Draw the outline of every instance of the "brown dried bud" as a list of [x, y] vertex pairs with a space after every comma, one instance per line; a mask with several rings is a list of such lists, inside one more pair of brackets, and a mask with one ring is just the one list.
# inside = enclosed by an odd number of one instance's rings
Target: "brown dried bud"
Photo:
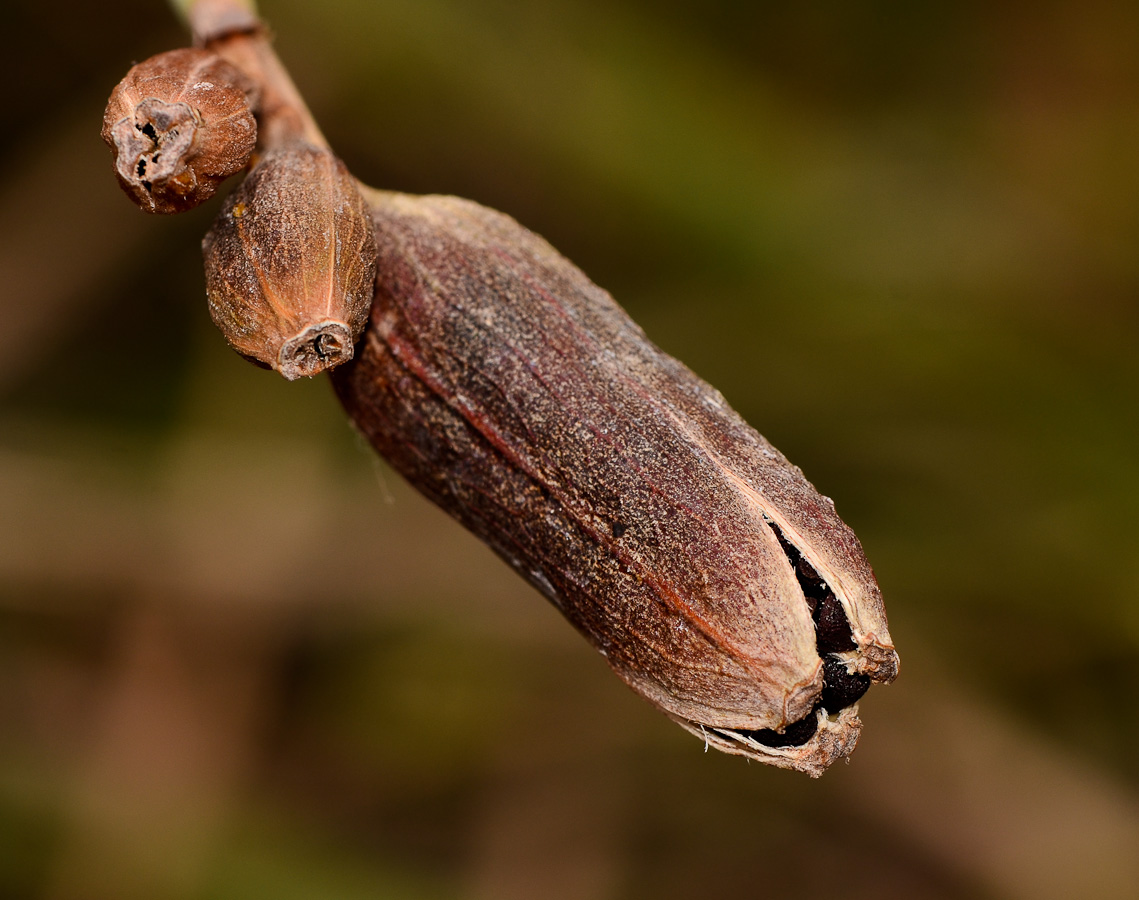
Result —
[[796, 468], [729, 408], [720, 394], [654, 345], [608, 295], [540, 238], [503, 215], [457, 198], [367, 192], [377, 231], [378, 273], [371, 323], [355, 360], [332, 375], [337, 394], [359, 427], [405, 478], [482, 539], [553, 602], [602, 654], [623, 681], [709, 745], [815, 776], [853, 750], [861, 727], [856, 702], [872, 681], [891, 681], [898, 667], [879, 590], [856, 537]]
[[203, 244], [210, 314], [229, 342], [241, 355], [274, 369], [289, 380], [313, 375], [353, 358], [353, 346], [366, 324], [375, 279], [375, 242], [368, 208], [346, 166], [329, 151], [299, 142], [268, 152], [227, 200]]
[[257, 129], [249, 98], [256, 92], [250, 79], [212, 52], [190, 47], [161, 54], [134, 66], [112, 92], [105, 112], [102, 136], [115, 155], [115, 170], [122, 188], [139, 207], [151, 213], [177, 213], [193, 208], [212, 196], [221, 182], [246, 167], [255, 146]]

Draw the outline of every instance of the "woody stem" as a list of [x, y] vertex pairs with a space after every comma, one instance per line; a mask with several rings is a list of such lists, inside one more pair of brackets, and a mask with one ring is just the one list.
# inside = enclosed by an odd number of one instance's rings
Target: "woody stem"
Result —
[[327, 148], [328, 144], [290, 76], [273, 49], [266, 29], [257, 15], [254, 0], [170, 0], [190, 27], [195, 44], [213, 51], [249, 76], [260, 88], [260, 100], [258, 145], [263, 151], [300, 139], [317, 147]]

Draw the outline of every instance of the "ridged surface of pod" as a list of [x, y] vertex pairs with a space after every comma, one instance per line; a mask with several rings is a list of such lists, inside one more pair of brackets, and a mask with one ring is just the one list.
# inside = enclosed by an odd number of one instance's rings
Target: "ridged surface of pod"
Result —
[[891, 681], [898, 669], [880, 592], [857, 538], [796, 468], [730, 408], [719, 393], [653, 345], [610, 296], [541, 239], [502, 214], [454, 197], [416, 197], [365, 190], [377, 231], [377, 280], [370, 324], [354, 361], [332, 373], [338, 396], [359, 427], [402, 476], [481, 538], [553, 602], [632, 688], [713, 747], [815, 775], [852, 751], [859, 735], [857, 700], [871, 681]]
[[212, 319], [236, 351], [292, 380], [316, 374], [350, 359], [369, 315], [375, 274], [375, 245], [370, 213], [356, 184], [341, 161], [328, 150], [297, 141], [266, 152], [242, 184], [227, 199], [212, 228], [203, 241], [207, 295]]

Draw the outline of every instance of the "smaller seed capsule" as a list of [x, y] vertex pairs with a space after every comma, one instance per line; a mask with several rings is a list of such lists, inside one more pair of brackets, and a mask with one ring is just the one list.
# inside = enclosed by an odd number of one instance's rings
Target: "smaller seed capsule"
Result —
[[369, 211], [345, 165], [329, 151], [303, 142], [294, 142], [266, 153], [238, 189], [231, 194], [203, 243], [210, 316], [236, 351], [255, 362], [276, 370], [289, 380], [313, 375], [349, 360], [366, 323], [373, 295], [376, 261], [375, 240]]
[[257, 128], [252, 108], [256, 93], [253, 83], [239, 70], [213, 53], [199, 48], [184, 48], [160, 54], [134, 66], [112, 92], [105, 112], [102, 136], [115, 155], [114, 167], [121, 187], [134, 203], [147, 212], [165, 214], [181, 212], [193, 208], [212, 196], [221, 182], [247, 166], [256, 142]]

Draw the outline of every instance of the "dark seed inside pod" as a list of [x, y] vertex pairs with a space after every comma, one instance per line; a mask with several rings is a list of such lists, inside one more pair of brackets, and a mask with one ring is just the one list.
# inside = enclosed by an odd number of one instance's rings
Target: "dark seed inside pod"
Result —
[[819, 708], [817, 704], [808, 715], [797, 721], [790, 724], [781, 732], [771, 729], [743, 731], [736, 732], [765, 746], [774, 747], [782, 747], [801, 746], [811, 739], [817, 731], [818, 727], [817, 709]]
[[822, 706], [830, 712], [835, 712], [853, 704], [864, 695], [870, 685], [870, 679], [866, 676], [848, 672], [846, 665], [838, 657], [824, 657], [824, 686], [820, 699]]
[[817, 651], [823, 660], [824, 684], [819, 700], [807, 715], [785, 727], [782, 732], [767, 729], [738, 732], [757, 742], [770, 747], [800, 746], [812, 738], [817, 730], [817, 711], [821, 708], [832, 714], [855, 703], [869, 689], [870, 677], [848, 672], [845, 662], [829, 654], [856, 649], [851, 628], [841, 604], [825, 581], [795, 547], [786, 538], [774, 523], [769, 522], [796, 575], [815, 622]]
[[774, 532], [796, 575], [815, 622], [817, 649], [821, 657], [827, 654], [857, 649], [850, 626], [843, 608], [831, 589], [810, 564], [785, 537], [780, 529], [773, 523], [768, 523]]
[[817, 649], [821, 656], [827, 653], [833, 653], [857, 649], [853, 639], [850, 626], [844, 610], [838, 600], [828, 588], [827, 593], [814, 610], [813, 617], [816, 625]]

